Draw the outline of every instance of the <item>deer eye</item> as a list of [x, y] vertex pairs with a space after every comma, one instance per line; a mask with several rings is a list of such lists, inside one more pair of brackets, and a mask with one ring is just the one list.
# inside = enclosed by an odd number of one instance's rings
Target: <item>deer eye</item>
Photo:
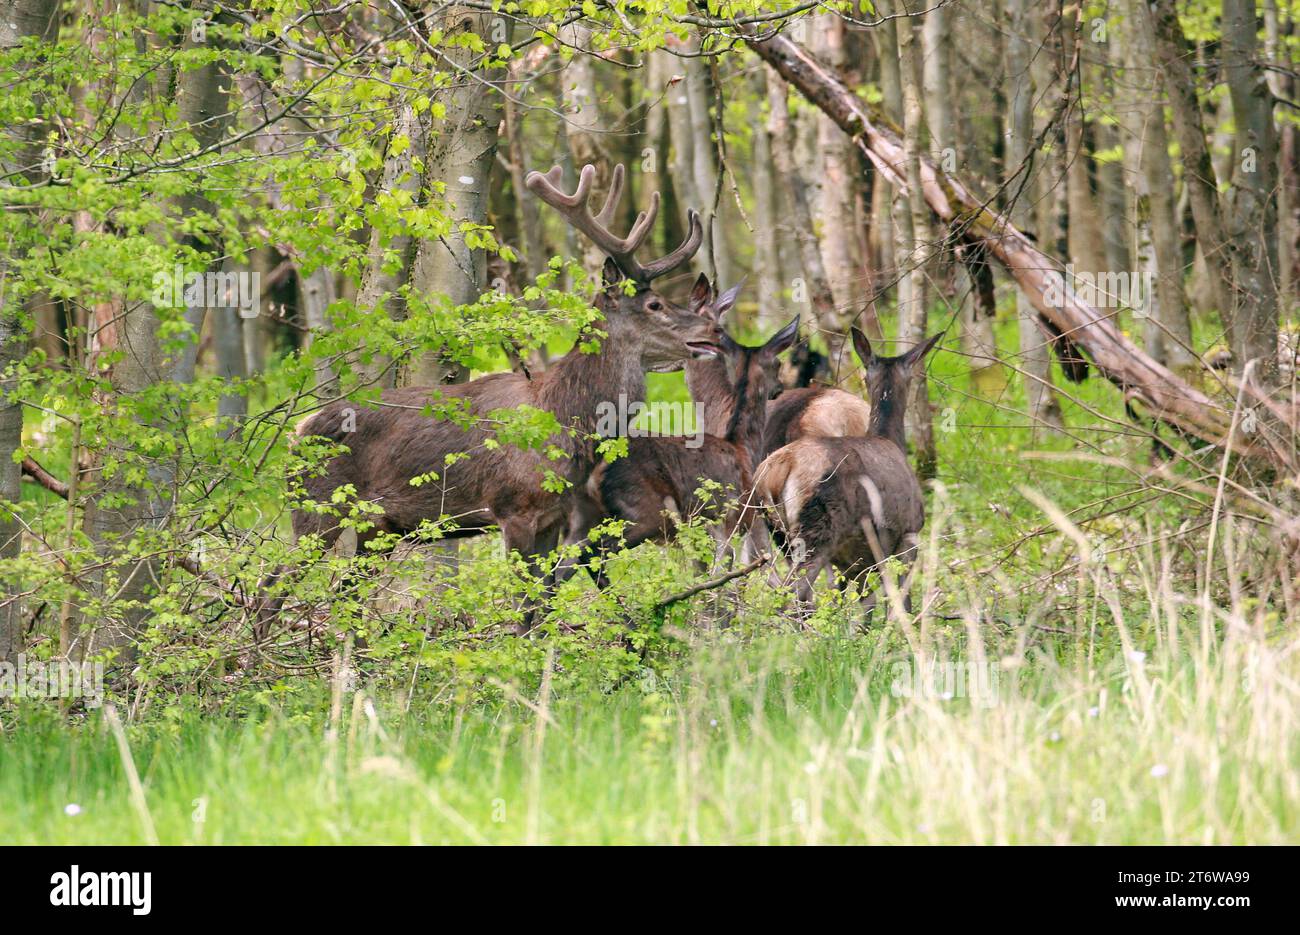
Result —
[[647, 303], [647, 309], [654, 311], [659, 311], [663, 309], [662, 303], [657, 300], [652, 300]]

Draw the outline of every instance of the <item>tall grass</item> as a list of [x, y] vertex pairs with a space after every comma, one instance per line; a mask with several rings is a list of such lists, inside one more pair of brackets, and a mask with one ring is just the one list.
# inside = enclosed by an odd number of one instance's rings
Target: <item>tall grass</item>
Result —
[[[0, 840], [11, 843], [148, 842], [152, 827], [162, 843], [548, 843], [904, 843], [1281, 843], [1295, 840], [1300, 801], [1300, 642], [1244, 608], [1211, 611], [1212, 628], [1201, 627], [1196, 598], [1171, 595], [1183, 612], [1164, 622], [1128, 620], [1100, 574], [1090, 583], [1101, 619], [1119, 637], [1077, 654], [1075, 641], [1008, 633], [1002, 649], [968, 640], [961, 654], [951, 653], [952, 633], [934, 631], [909, 651], [882, 632], [865, 638], [782, 632], [744, 639], [710, 634], [695, 637], [685, 666], [667, 678], [646, 675], [609, 692], [554, 696], [547, 676], [537, 691], [496, 702], [407, 706], [399, 696], [377, 699], [339, 684], [336, 712], [320, 693], [242, 720], [192, 718], [128, 727], [129, 754], [119, 749], [101, 713], [72, 731], [50, 715], [28, 717], [0, 746]], [[132, 802], [125, 758], [128, 754], [144, 784], [147, 815]]]
[[[1153, 483], [1143, 435], [1094, 426], [1071, 437], [1034, 437], [1021, 422], [1014, 380], [1005, 399], [982, 401], [963, 396], [959, 362], [940, 357], [934, 371], [942, 471], [933, 493], [916, 594], [918, 613], [859, 631], [857, 605], [829, 591], [816, 617], [796, 627], [766, 583], [755, 579], [727, 599], [738, 612], [728, 629], [711, 625], [710, 598], [700, 598], [664, 623], [670, 634], [632, 667], [587, 675], [564, 639], [492, 641], [389, 678], [380, 660], [355, 680], [340, 663], [335, 675], [286, 676], [268, 689], [157, 705], [117, 733], [103, 711], [72, 724], [55, 709], [31, 706], [0, 714], [0, 841], [13, 843], [362, 843], [1283, 843], [1297, 840], [1300, 783], [1300, 633], [1285, 571], [1266, 532], [1211, 496], [1172, 490], [1167, 477]], [[619, 561], [629, 587], [665, 593], [681, 565], [655, 546]], [[494, 573], [490, 545], [464, 553], [464, 594], [481, 594]], [[1119, 416], [1112, 391], [1088, 384], [1066, 414], [1077, 425], [1093, 410]], [[144, 799], [132, 795], [131, 768], [137, 772]], [[512, 670], [511, 647], [531, 662]]]

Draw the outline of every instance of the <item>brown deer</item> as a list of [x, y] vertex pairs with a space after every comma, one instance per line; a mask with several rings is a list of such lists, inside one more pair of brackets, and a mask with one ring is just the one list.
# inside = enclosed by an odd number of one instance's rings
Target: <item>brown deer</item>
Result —
[[[805, 340], [796, 350], [803, 358], [796, 369], [795, 384], [768, 403], [764, 440], [758, 455], [759, 460], [803, 436], [822, 436], [864, 435], [868, 433], [871, 412], [869, 404], [856, 395], [831, 386], [802, 384], [805, 379], [810, 381], [819, 371], [816, 360], [820, 355], [810, 349]], [[703, 431], [715, 435], [723, 435], [731, 416], [728, 402], [729, 388], [725, 362], [722, 358], [688, 360], [685, 371], [687, 383], [694, 401], [706, 405]], [[719, 321], [728, 308], [704, 303], [699, 298], [700, 285], [698, 281], [691, 297], [692, 308]]]
[[[778, 540], [795, 559], [795, 592], [804, 613], [812, 606], [815, 579], [830, 565], [837, 569], [846, 581], [860, 578], [892, 556], [911, 569], [925, 517], [921, 487], [907, 458], [904, 431], [907, 394], [915, 369], [943, 335], [936, 335], [894, 358], [876, 357], [866, 336], [855, 327], [851, 335], [864, 367], [871, 404], [870, 432], [862, 436], [800, 438], [769, 455], [755, 471], [755, 496], [775, 515]], [[869, 614], [874, 605], [874, 595], [866, 594], [863, 602]], [[904, 583], [904, 608], [910, 612], [911, 601]]]
[[[507, 548], [528, 558], [536, 574], [540, 558], [554, 549], [573, 507], [574, 490], [582, 491], [597, 460], [597, 411], [600, 401], [645, 398], [645, 371], [681, 369], [688, 358], [720, 355], [720, 332], [715, 323], [665, 298], [649, 286], [654, 280], [688, 262], [701, 245], [702, 227], [695, 211], [688, 212], [689, 231], [684, 241], [667, 255], [642, 265], [634, 255], [651, 231], [659, 206], [659, 192], [652, 193], [648, 210], [639, 214], [628, 235], [620, 238], [610, 230], [624, 186], [624, 166], [616, 166], [602, 210], [594, 217], [586, 205], [596, 169], [584, 166], [575, 192], [561, 190], [562, 168], [528, 174], [525, 185], [607, 253], [603, 287], [593, 304], [603, 314], [605, 336], [597, 353], [583, 353], [576, 347], [543, 374], [493, 373], [459, 385], [390, 389], [370, 408], [345, 400], [330, 403], [297, 427], [298, 436], [322, 436], [348, 449], [328, 461], [321, 472], [301, 478], [308, 500], [328, 504], [335, 489], [351, 483], [359, 499], [374, 502], [382, 510], [371, 529], [358, 536], [358, 546], [381, 534], [410, 535], [424, 522], [450, 516], [456, 525], [447, 535], [466, 536], [499, 526]], [[551, 412], [565, 431], [549, 441], [564, 451], [562, 460], [551, 460], [539, 451], [492, 443], [490, 412], [526, 406]], [[316, 534], [329, 548], [342, 532], [335, 516], [298, 508], [292, 516], [296, 536]], [[423, 414], [431, 403], [463, 399], [475, 420], [468, 425]], [[542, 483], [549, 468], [571, 485], [561, 494], [544, 489]], [[413, 486], [410, 480], [436, 472], [436, 481]], [[463, 452], [471, 456], [447, 466], [447, 456]], [[526, 607], [524, 630], [532, 615]]]
[[[722, 434], [705, 434], [698, 438], [670, 437], [629, 437], [627, 457], [597, 466], [588, 480], [587, 493], [599, 519], [625, 520], [621, 538], [628, 549], [646, 541], [667, 542], [674, 537], [679, 517], [698, 516], [715, 521], [714, 534], [721, 547], [737, 528], [746, 529], [755, 511], [750, 507], [752, 468], [760, 457], [768, 400], [781, 392], [778, 356], [798, 338], [798, 317], [759, 347], [743, 346], [722, 331], [722, 348], [728, 382], [725, 397], [716, 383], [695, 392], [707, 423], [710, 411], [716, 407], [729, 413]], [[702, 275], [692, 294], [692, 306], [715, 319], [733, 305], [739, 286], [719, 296]], [[583, 559], [611, 550], [614, 537], [603, 537], [595, 543], [585, 541]], [[592, 573], [600, 589], [608, 585], [603, 561]], [[587, 540], [586, 530], [595, 524], [590, 521], [570, 535], [570, 542]], [[698, 493], [706, 480], [716, 482], [722, 490], [701, 497]]]

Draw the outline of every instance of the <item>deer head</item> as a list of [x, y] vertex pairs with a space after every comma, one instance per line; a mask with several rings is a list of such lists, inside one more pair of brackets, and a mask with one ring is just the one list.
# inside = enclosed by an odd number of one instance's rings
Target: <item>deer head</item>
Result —
[[780, 363], [777, 356], [790, 347], [798, 337], [800, 317], [796, 316], [792, 321], [761, 345], [754, 347], [745, 346], [737, 342], [724, 330], [721, 336], [721, 343], [730, 381], [738, 397], [742, 395], [766, 401], [780, 395], [784, 388], [780, 378]]
[[864, 367], [871, 409], [871, 434], [889, 438], [904, 448], [904, 424], [907, 396], [916, 365], [930, 352], [943, 336], [941, 332], [914, 346], [904, 354], [894, 357], [880, 357], [875, 355], [868, 339], [862, 331], [855, 327], [851, 331], [854, 346]]
[[688, 233], [684, 241], [665, 256], [643, 264], [634, 257], [652, 230], [661, 201], [658, 191], [652, 193], [648, 210], [639, 213], [629, 233], [621, 238], [610, 230], [621, 198], [626, 174], [622, 165], [615, 166], [605, 203], [594, 217], [587, 206], [596, 167], [588, 165], [581, 170], [576, 190], [570, 194], [561, 189], [562, 167], [556, 166], [546, 173], [529, 172], [524, 184], [545, 202], [557, 210], [572, 227], [586, 235], [607, 254], [601, 291], [594, 303], [605, 318], [609, 340], [620, 354], [638, 358], [644, 370], [668, 371], [682, 369], [688, 359], [707, 359], [721, 354], [717, 324], [665, 298], [651, 287], [651, 282], [690, 261], [702, 243], [702, 226], [695, 210], [688, 211]]
[[744, 284], [744, 279], [740, 283], [719, 295], [715, 287], [706, 275], [701, 272], [694, 284], [687, 303], [691, 312], [712, 321], [720, 326], [723, 317], [733, 306]]

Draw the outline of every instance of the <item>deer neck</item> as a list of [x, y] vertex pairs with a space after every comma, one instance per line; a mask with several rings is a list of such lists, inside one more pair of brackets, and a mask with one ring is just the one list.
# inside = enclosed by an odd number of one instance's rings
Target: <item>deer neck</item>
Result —
[[870, 434], [890, 439], [896, 443], [902, 450], [906, 451], [905, 440], [906, 386], [901, 386], [887, 382], [881, 393], [871, 395]]
[[635, 402], [643, 402], [646, 394], [645, 374], [638, 354], [629, 355], [615, 349], [607, 337], [597, 353], [583, 353], [577, 346], [536, 379], [535, 399], [537, 407], [550, 411], [564, 428], [576, 430], [576, 438], [566, 434], [557, 442], [570, 454], [568, 474], [584, 478], [595, 464], [597, 441], [591, 437], [607, 426], [609, 410], [624, 411]]
[[757, 460], [757, 456], [762, 444], [766, 422], [766, 400], [759, 386], [754, 385], [749, 378], [749, 367], [741, 370], [736, 386], [732, 391], [730, 401], [731, 412], [726, 426], [725, 439], [745, 450], [751, 469]]
[[699, 423], [698, 428], [708, 434], [724, 437], [733, 412], [732, 388], [728, 379], [725, 362], [721, 356], [703, 360], [688, 360], [685, 367], [685, 379], [693, 401], [698, 405]]

